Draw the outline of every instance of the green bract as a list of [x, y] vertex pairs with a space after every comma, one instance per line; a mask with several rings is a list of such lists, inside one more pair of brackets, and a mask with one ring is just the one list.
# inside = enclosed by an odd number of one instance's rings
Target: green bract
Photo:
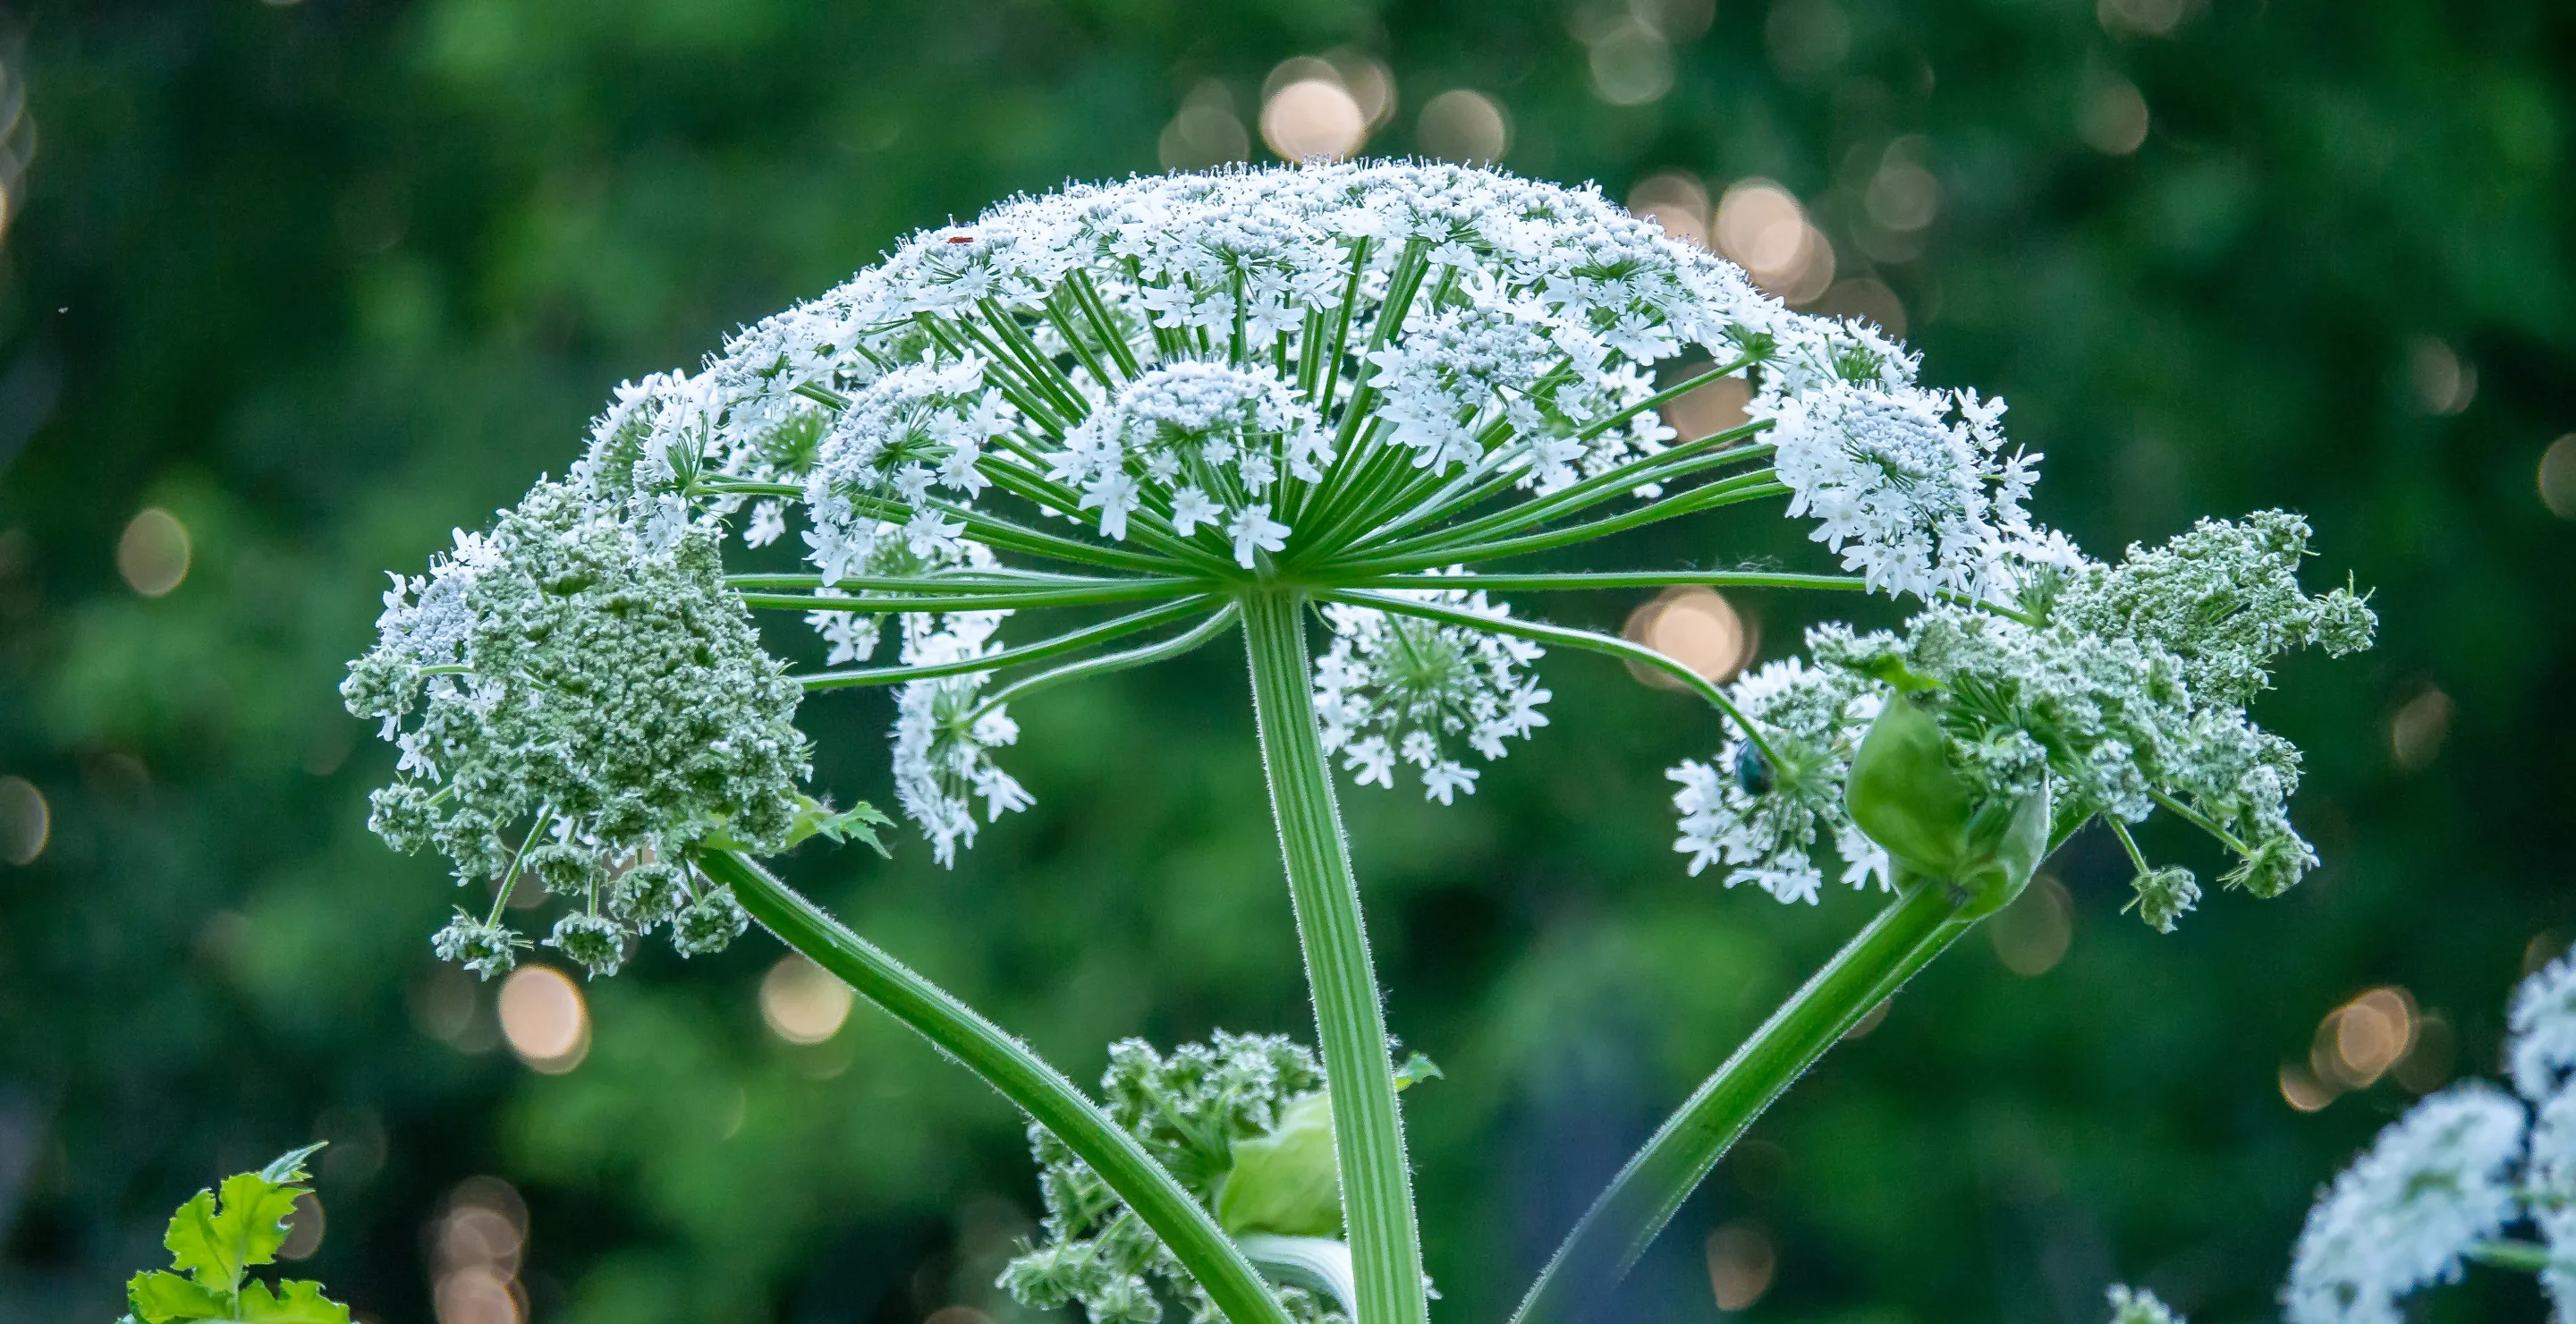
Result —
[[1341, 1195], [1328, 1096], [1317, 1091], [1294, 1098], [1280, 1108], [1274, 1125], [1265, 1133], [1236, 1139], [1231, 1146], [1232, 1168], [1218, 1190], [1214, 1208], [1220, 1223], [1231, 1233], [1265, 1232], [1290, 1236], [1332, 1236], [1340, 1231], [1342, 1222]]
[[1940, 880], [1966, 895], [1963, 917], [1975, 918], [2008, 904], [2027, 883], [2049, 843], [2051, 793], [2044, 773], [2036, 789], [2000, 795], [1957, 767], [1951, 740], [1927, 707], [1941, 696], [1921, 692], [1899, 694], [1884, 704], [1853, 757], [1846, 798], [1854, 823], [1889, 853], [1902, 870]]

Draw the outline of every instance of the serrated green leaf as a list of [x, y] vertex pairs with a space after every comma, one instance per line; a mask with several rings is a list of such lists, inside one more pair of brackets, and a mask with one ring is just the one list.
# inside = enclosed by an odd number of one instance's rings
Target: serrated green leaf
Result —
[[214, 1192], [201, 1190], [176, 1210], [165, 1234], [165, 1247], [172, 1253], [174, 1269], [192, 1276], [207, 1290], [229, 1293], [238, 1287], [242, 1268], [237, 1249], [226, 1242], [216, 1225], [217, 1210]]
[[305, 1161], [327, 1145], [328, 1141], [322, 1141], [294, 1150], [282, 1155], [259, 1171], [261, 1179], [280, 1186], [300, 1184], [309, 1178], [303, 1165]]
[[1416, 1051], [1394, 1071], [1395, 1087], [1399, 1092], [1426, 1079], [1444, 1078], [1444, 1072], [1424, 1054]]
[[259, 1173], [243, 1173], [227, 1179], [221, 1189], [221, 1207], [216, 1216], [217, 1227], [239, 1247], [238, 1263], [243, 1266], [272, 1263], [287, 1234], [286, 1222], [302, 1189], [271, 1182]]
[[147, 1324], [176, 1324], [183, 1321], [224, 1318], [231, 1313], [227, 1299], [191, 1280], [167, 1271], [150, 1271], [136, 1275], [129, 1283], [128, 1295], [132, 1316]]
[[309, 1281], [289, 1281], [278, 1284], [278, 1292], [273, 1296], [266, 1284], [253, 1283], [241, 1293], [239, 1319], [257, 1324], [349, 1324], [350, 1316], [347, 1306], [322, 1296], [321, 1283]]
[[[217, 1194], [201, 1190], [175, 1213], [164, 1240], [177, 1269], [188, 1273], [207, 1291], [228, 1295], [238, 1290], [247, 1266], [270, 1263], [286, 1235], [285, 1223], [302, 1188], [274, 1182], [262, 1173], [241, 1173], [223, 1181], [219, 1204]], [[276, 1167], [302, 1157], [298, 1153], [270, 1166]]]

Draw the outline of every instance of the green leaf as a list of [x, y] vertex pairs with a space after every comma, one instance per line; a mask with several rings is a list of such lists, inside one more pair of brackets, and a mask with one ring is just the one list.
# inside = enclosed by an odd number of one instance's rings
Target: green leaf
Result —
[[818, 834], [838, 844], [855, 839], [873, 848], [881, 855], [890, 854], [874, 828], [891, 824], [891, 819], [866, 802], [859, 802], [846, 811], [833, 812], [827, 804], [809, 799], [804, 800], [790, 835], [791, 845]]
[[175, 1324], [180, 1321], [224, 1318], [232, 1312], [226, 1298], [188, 1279], [167, 1271], [149, 1271], [135, 1276], [129, 1283], [128, 1294], [132, 1315], [144, 1324]]
[[1397, 1067], [1394, 1073], [1396, 1088], [1399, 1092], [1425, 1080], [1444, 1078], [1444, 1074], [1438, 1066], [1425, 1055], [1417, 1051], [1411, 1054], [1406, 1061]]
[[238, 1174], [223, 1181], [219, 1203], [214, 1192], [201, 1191], [175, 1212], [164, 1241], [173, 1255], [174, 1267], [190, 1274], [207, 1291], [228, 1295], [238, 1290], [247, 1266], [270, 1263], [286, 1235], [285, 1223], [302, 1188], [271, 1179], [269, 1173], [300, 1179], [300, 1163], [311, 1149], [285, 1155], [261, 1172]]
[[264, 1180], [279, 1186], [301, 1184], [309, 1178], [304, 1166], [305, 1161], [329, 1143], [324, 1140], [282, 1155], [261, 1170], [258, 1175]]
[[278, 1284], [279, 1292], [273, 1296], [266, 1284], [253, 1283], [241, 1293], [239, 1319], [257, 1324], [351, 1324], [347, 1305], [324, 1298], [320, 1283], [309, 1281], [289, 1281]]

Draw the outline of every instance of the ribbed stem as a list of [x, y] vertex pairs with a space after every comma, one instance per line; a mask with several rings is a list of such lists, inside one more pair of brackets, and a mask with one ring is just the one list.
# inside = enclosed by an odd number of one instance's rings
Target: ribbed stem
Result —
[[1128, 1133], [1120, 1129], [1059, 1072], [972, 1009], [855, 934], [746, 856], [718, 851], [699, 860], [707, 874], [730, 887], [745, 909], [784, 942], [917, 1032], [1016, 1104], [1085, 1161], [1176, 1256], [1235, 1324], [1290, 1324], [1286, 1315], [1253, 1266], [1206, 1212]]
[[1300, 595], [1270, 590], [1243, 599], [1243, 617], [1259, 735], [1316, 1016], [1329, 1089], [1345, 1218], [1356, 1278], [1357, 1324], [1423, 1324], [1427, 1306], [1413, 1198], [1384, 1020], [1325, 752], [1318, 733]]
[[1514, 1318], [1514, 1324], [1552, 1324], [1578, 1316], [1577, 1304], [1596, 1297], [1622, 1278], [1695, 1188], [1762, 1111], [1869, 1012], [1974, 923], [1958, 919], [1951, 889], [1935, 881], [1917, 880], [1852, 939], [1688, 1098], [1606, 1188], [1541, 1273]]

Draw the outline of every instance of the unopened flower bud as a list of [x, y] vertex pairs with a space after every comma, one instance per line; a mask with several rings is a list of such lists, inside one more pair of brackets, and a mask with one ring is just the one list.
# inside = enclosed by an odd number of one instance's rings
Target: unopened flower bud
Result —
[[2038, 791], [2006, 799], [1990, 795], [1952, 762], [1949, 737], [1918, 695], [1901, 693], [1888, 700], [1855, 754], [1846, 794], [1852, 821], [1905, 869], [1940, 880], [1967, 894], [1961, 916], [1972, 919], [1999, 909], [2020, 893], [2047, 848], [2050, 796], [2044, 778]]

